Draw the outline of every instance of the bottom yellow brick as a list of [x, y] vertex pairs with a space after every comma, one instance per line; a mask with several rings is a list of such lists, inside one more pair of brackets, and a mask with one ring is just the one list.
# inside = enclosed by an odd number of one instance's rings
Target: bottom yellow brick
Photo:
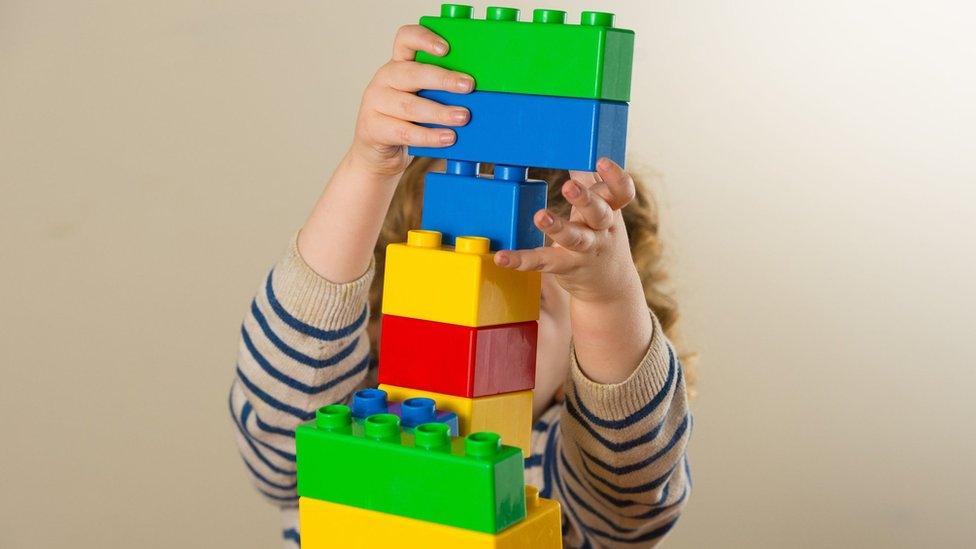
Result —
[[527, 516], [524, 520], [494, 535], [437, 524], [303, 497], [299, 502], [301, 545], [303, 549], [345, 548], [352, 549], [451, 549], [562, 549], [559, 502], [538, 498], [538, 489], [526, 485]]
[[465, 436], [473, 432], [486, 431], [494, 432], [501, 436], [502, 444], [521, 448], [525, 457], [530, 455], [533, 392], [529, 390], [480, 397], [470, 398], [381, 384], [379, 388], [387, 392], [390, 399], [400, 401], [416, 397], [428, 397], [435, 400], [438, 409], [453, 412], [458, 415], [460, 436]]

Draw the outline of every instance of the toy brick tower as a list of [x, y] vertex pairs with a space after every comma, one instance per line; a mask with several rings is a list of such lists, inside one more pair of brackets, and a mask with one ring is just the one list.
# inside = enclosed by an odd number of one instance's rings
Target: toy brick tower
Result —
[[[532, 224], [533, 213], [546, 206], [547, 183], [527, 179], [528, 167], [594, 171], [597, 159], [606, 156], [623, 165], [634, 32], [614, 28], [612, 13], [582, 12], [579, 25], [565, 24], [565, 11], [535, 9], [532, 22], [520, 21], [518, 9], [491, 7], [483, 20], [472, 19], [472, 7], [445, 3], [439, 17], [424, 17], [419, 21], [449, 42], [451, 51], [442, 58], [419, 53], [416, 60], [471, 74], [477, 89], [468, 95], [423, 90], [420, 95], [442, 103], [466, 107], [471, 113], [470, 123], [456, 130], [456, 144], [446, 148], [411, 148], [411, 154], [446, 159], [446, 172], [426, 175], [421, 229], [409, 231], [406, 242], [387, 247], [379, 361], [380, 388], [356, 392], [350, 406], [334, 405], [319, 409], [316, 419], [296, 430], [302, 547], [309, 549], [332, 547], [491, 547], [547, 549], [561, 547], [560, 509], [556, 502], [538, 498], [538, 490], [524, 484], [523, 459], [529, 452], [541, 278], [539, 273], [514, 271], [494, 265], [493, 252], [503, 249], [528, 249], [544, 245], [543, 235]], [[481, 175], [480, 162], [495, 164], [492, 176]]]

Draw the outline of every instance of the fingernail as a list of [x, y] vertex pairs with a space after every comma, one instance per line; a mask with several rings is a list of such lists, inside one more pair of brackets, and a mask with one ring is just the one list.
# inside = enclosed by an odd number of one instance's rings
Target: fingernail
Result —
[[510, 263], [507, 254], [498, 253], [495, 257], [496, 263], [500, 266], [506, 266]]
[[579, 187], [577, 183], [571, 181], [566, 191], [566, 195], [570, 198], [576, 198], [580, 196], [581, 192]]
[[545, 227], [553, 226], [554, 221], [553, 217], [547, 212], [543, 214], [539, 224]]
[[448, 50], [448, 46], [446, 42], [436, 42], [433, 48], [435, 52], [440, 55], [444, 55]]
[[449, 131], [447, 132], [442, 132], [439, 137], [440, 143], [445, 144], [452, 144], [455, 140], [455, 136], [454, 132]]
[[470, 78], [463, 78], [458, 81], [456, 85], [459, 90], [465, 92], [471, 91], [473, 89], [474, 83]]
[[610, 162], [607, 158], [603, 157], [598, 160], [598, 168], [603, 169], [608, 169], [610, 166]]
[[459, 123], [465, 123], [468, 119], [468, 111], [463, 109], [457, 109], [452, 111], [450, 116], [452, 120]]

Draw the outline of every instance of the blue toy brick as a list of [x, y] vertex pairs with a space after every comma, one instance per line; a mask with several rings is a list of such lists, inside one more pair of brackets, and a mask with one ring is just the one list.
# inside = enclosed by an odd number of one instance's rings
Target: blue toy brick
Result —
[[476, 175], [476, 163], [449, 161], [447, 173], [428, 172], [425, 182], [421, 228], [441, 232], [444, 245], [454, 245], [456, 236], [480, 236], [489, 238], [491, 250], [514, 249], [531, 249], [544, 245], [544, 234], [533, 225], [534, 213], [547, 206], [547, 184], [543, 181], [525, 179], [526, 168], [496, 165], [494, 177]]
[[410, 147], [409, 154], [419, 156], [530, 167], [595, 171], [596, 161], [601, 157], [608, 157], [623, 166], [626, 147], [628, 105], [622, 102], [587, 99], [476, 91], [466, 95], [425, 89], [418, 95], [445, 104], [465, 107], [471, 111], [471, 118], [467, 125], [455, 128], [457, 139], [454, 145], [442, 148]]
[[372, 415], [389, 413], [399, 417], [402, 428], [408, 432], [412, 432], [413, 428], [425, 423], [443, 423], [448, 426], [450, 436], [458, 436], [458, 418], [455, 412], [437, 410], [435, 401], [430, 398], [421, 397], [409, 398], [402, 402], [394, 401], [389, 401], [387, 392], [380, 389], [370, 388], [357, 391], [353, 394], [351, 405], [351, 415], [356, 421], [361, 421]]

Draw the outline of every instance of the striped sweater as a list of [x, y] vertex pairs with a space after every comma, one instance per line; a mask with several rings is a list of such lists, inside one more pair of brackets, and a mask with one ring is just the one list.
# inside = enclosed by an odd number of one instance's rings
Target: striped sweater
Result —
[[[525, 460], [525, 481], [540, 488], [542, 497], [557, 499], [562, 504], [565, 547], [647, 547], [656, 544], [673, 527], [689, 495], [691, 481], [686, 449], [692, 422], [688, 406], [681, 364], [655, 318], [651, 346], [634, 373], [621, 384], [605, 385], [590, 381], [579, 368], [571, 348], [571, 370], [565, 385], [565, 401], [552, 406], [534, 424], [530, 455]], [[373, 367], [366, 329], [369, 314], [367, 297], [373, 274], [373, 265], [360, 279], [339, 285], [321, 278], [303, 262], [294, 243], [263, 281], [243, 321], [235, 379], [230, 392], [229, 405], [243, 462], [258, 491], [282, 510], [285, 545], [294, 549], [299, 541], [297, 507], [294, 429], [298, 423], [311, 419], [319, 406], [347, 401], [352, 392], [368, 384]]]

